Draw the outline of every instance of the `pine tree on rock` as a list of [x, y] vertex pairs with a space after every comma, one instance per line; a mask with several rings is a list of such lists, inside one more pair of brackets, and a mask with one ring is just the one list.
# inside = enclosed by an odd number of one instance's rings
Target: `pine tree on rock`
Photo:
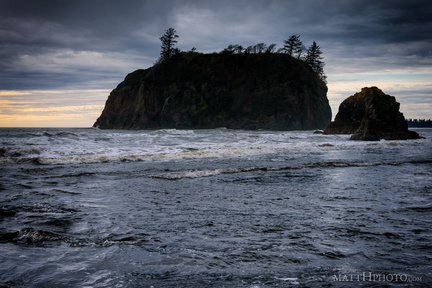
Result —
[[174, 47], [178, 41], [175, 39], [179, 37], [177, 34], [176, 30], [173, 28], [169, 28], [162, 37], [158, 38], [162, 41], [160, 56], [159, 62], [163, 62], [169, 59], [179, 51], [178, 49]]
[[293, 56], [296, 54], [297, 54], [297, 58], [300, 58], [304, 48], [302, 41], [300, 39], [300, 35], [293, 35], [288, 38], [288, 39], [284, 41], [284, 46], [283, 51], [291, 56], [295, 57]]
[[323, 57], [321, 56], [322, 52], [321, 49], [315, 41], [313, 41], [313, 42], [309, 48], [307, 49], [307, 53], [305, 58], [305, 62], [318, 74], [323, 81], [325, 81], [326, 77], [324, 73], [324, 68], [323, 70], [325, 63], [322, 61]]

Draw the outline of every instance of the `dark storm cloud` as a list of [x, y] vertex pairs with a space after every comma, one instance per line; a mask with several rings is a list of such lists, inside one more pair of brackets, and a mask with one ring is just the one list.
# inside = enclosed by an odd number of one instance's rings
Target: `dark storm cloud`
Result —
[[142, 40], [130, 38], [134, 31], [144, 28], [148, 28], [149, 32], [156, 32], [152, 28], [164, 22], [168, 9], [155, 4], [151, 4], [145, 1], [101, 1], [95, 0], [79, 1], [59, 1], [54, 0], [30, 1], [15, 0], [0, 2], [1, 11], [1, 42], [11, 46], [18, 46], [19, 50], [29, 52], [34, 49], [36, 53], [41, 49], [62, 48], [69, 48], [79, 50], [104, 51], [116, 51], [122, 49], [127, 45], [140, 43], [146, 45]]
[[[73, 82], [77, 84], [87, 82], [92, 77], [113, 76], [113, 67], [120, 71], [116, 72], [124, 75], [126, 67], [111, 66], [111, 61], [116, 62], [123, 58], [127, 66], [127, 61], [134, 63], [141, 61], [147, 64], [152, 63], [146, 59], [158, 57], [159, 35], [164, 31], [171, 9], [170, 1], [139, 1], [135, 0], [121, 1], [80, 0], [76, 1], [46, 0], [39, 1], [3, 0], [0, 5], [0, 89], [40, 89], [48, 86], [60, 87]], [[81, 63], [81, 67], [74, 65], [65, 65], [60, 72], [61, 64], [61, 56], [69, 51], [102, 53], [106, 54], [106, 59], [92, 65], [88, 61]]]
[[[339, 65], [355, 57], [351, 64], [361, 66], [363, 58], [390, 56], [386, 61], [388, 66], [407, 65], [429, 65], [432, 54], [432, 3], [422, 0], [398, 1], [372, 1], [346, 0], [342, 1], [312, 0], [285, 1], [281, 0], [202, 1], [180, 0], [150, 1], [130, 0], [126, 1], [106, 0], [43, 0], [39, 1], [3, 0], [0, 5], [0, 89], [31, 89], [50, 86], [57, 87], [70, 83], [94, 82], [103, 77], [117, 77], [134, 69], [153, 64], [159, 53], [159, 38], [168, 27], [175, 26], [180, 36], [178, 46], [185, 50], [195, 47], [204, 52], [219, 51], [230, 44], [252, 45], [261, 42], [281, 44], [290, 35], [299, 33], [307, 46], [314, 40], [319, 43], [329, 64]], [[70, 57], [70, 51], [74, 51], [77, 60], [74, 64], [62, 57]], [[117, 64], [123, 60], [124, 66]]]

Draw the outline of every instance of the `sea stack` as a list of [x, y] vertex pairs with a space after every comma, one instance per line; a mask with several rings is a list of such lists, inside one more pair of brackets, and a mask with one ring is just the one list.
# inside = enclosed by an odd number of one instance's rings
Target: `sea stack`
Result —
[[340, 104], [339, 109], [334, 121], [324, 129], [324, 134], [352, 134], [350, 140], [358, 140], [375, 141], [383, 139], [386, 140], [399, 140], [416, 139], [421, 138], [417, 132], [409, 131], [407, 123], [403, 114], [399, 111], [400, 105], [394, 96], [387, 95], [383, 91], [376, 87], [365, 87], [359, 92], [347, 98]]
[[182, 52], [163, 63], [159, 63], [145, 70], [138, 70], [128, 75], [110, 94], [103, 111], [94, 126], [103, 129], [159, 129], [164, 128], [187, 129], [202, 129], [222, 127], [233, 129], [300, 130], [323, 129], [331, 122], [331, 109], [328, 101], [326, 83], [306, 63], [287, 54], [277, 53], [241, 54], [219, 53], [205, 54], [194, 52]]

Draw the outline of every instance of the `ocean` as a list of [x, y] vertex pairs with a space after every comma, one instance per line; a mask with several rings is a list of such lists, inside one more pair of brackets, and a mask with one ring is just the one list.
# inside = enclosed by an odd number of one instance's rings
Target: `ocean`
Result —
[[157, 130], [149, 131], [101, 130], [89, 128], [0, 128], [0, 287], [300, 287], [432, 287], [432, 128], [413, 129], [426, 138], [417, 140], [364, 142], [349, 140], [349, 135], [329, 135], [315, 134], [311, 131], [249, 131], [224, 129], [200, 130]]

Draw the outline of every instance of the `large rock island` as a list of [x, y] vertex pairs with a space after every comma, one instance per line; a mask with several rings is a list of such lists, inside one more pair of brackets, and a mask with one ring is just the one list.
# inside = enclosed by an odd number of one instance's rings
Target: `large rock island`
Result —
[[408, 125], [403, 114], [399, 111], [400, 103], [396, 102], [395, 97], [386, 94], [377, 87], [365, 87], [360, 92], [353, 95], [344, 100], [340, 105], [339, 110], [333, 122], [324, 130], [324, 134], [352, 134], [350, 139], [355, 140], [359, 140], [374, 141], [383, 139], [388, 140], [397, 140], [416, 139], [421, 138], [417, 132], [408, 130]]
[[328, 89], [324, 81], [304, 62], [286, 54], [274, 53], [246, 54], [221, 53], [205, 54], [192, 52], [181, 52], [167, 61], [157, 64], [150, 68], [130, 73], [110, 94], [101, 115], [93, 126], [103, 129], [157, 129], [162, 128], [197, 129], [223, 127], [234, 129], [302, 130], [309, 129], [322, 129], [330, 123], [331, 111], [326, 94]]

